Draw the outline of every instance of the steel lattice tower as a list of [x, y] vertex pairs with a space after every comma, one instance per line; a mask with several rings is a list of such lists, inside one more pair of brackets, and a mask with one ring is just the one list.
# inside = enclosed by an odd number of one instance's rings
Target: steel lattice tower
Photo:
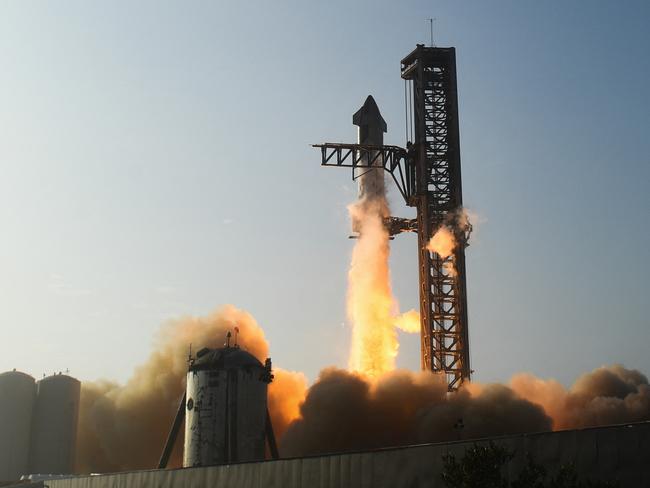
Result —
[[[436, 253], [427, 250], [427, 243], [439, 227], [451, 219], [456, 219], [462, 207], [462, 196], [455, 52], [453, 48], [428, 48], [420, 45], [401, 62], [401, 76], [412, 83], [416, 186], [416, 198], [418, 230], [421, 332], [421, 368], [446, 373], [449, 387], [453, 389], [470, 376], [465, 263], [466, 234], [455, 225], [457, 245], [453, 254], [445, 260]], [[453, 268], [444, 263], [453, 259]]]
[[[462, 222], [462, 195], [455, 48], [418, 47], [401, 61], [401, 75], [408, 85], [411, 99], [407, 101], [407, 125], [412, 127], [412, 142], [407, 142], [407, 149], [391, 146], [378, 146], [359, 144], [321, 144], [322, 165], [350, 167], [356, 170], [380, 165], [390, 174], [408, 205], [417, 208], [417, 219], [413, 220], [390, 217], [385, 223], [391, 235], [414, 230], [418, 235], [418, 251], [421, 334], [421, 368], [446, 375], [449, 390], [455, 390], [471, 376], [468, 334], [465, 255], [470, 226]], [[457, 244], [451, 256], [444, 258], [427, 248], [430, 239], [443, 224], [452, 230]]]

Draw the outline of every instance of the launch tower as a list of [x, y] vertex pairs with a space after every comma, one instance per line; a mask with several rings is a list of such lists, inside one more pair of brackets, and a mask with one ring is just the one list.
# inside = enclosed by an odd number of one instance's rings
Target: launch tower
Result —
[[[418, 234], [418, 249], [421, 334], [421, 368], [444, 374], [450, 391], [456, 390], [471, 375], [469, 349], [465, 262], [465, 249], [471, 228], [463, 218], [455, 49], [418, 46], [401, 61], [401, 76], [405, 81], [407, 120], [407, 147], [361, 144], [319, 144], [323, 166], [352, 167], [354, 174], [362, 174], [372, 166], [380, 166], [390, 174], [407, 205], [417, 209], [417, 218], [413, 220], [394, 217], [387, 218], [386, 227], [391, 235], [412, 230]], [[444, 225], [453, 232], [456, 243], [452, 255], [444, 257], [426, 247], [435, 232]]]

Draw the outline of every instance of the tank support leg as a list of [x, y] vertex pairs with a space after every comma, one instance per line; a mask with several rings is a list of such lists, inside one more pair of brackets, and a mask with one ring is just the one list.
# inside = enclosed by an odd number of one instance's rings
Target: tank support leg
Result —
[[279, 453], [274, 433], [271, 421], [271, 418], [268, 409], [266, 411], [266, 435], [269, 448], [272, 459], [276, 460], [279, 459]]
[[173, 449], [179, 431], [185, 416], [186, 394], [184, 394], [181, 400], [173, 423], [158, 464], [158, 469], [165, 469], [167, 465]]

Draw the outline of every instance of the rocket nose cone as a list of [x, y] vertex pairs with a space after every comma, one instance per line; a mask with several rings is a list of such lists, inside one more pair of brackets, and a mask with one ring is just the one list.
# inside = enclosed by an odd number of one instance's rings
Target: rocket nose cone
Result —
[[387, 125], [381, 114], [379, 109], [373, 97], [370, 94], [366, 99], [363, 106], [353, 115], [353, 124], [359, 126], [370, 126], [379, 127], [383, 132], [387, 132]]
[[372, 111], [378, 113], [379, 113], [379, 110], [375, 100], [373, 96], [372, 95], [368, 95], [366, 99], [362, 108], [368, 111]]

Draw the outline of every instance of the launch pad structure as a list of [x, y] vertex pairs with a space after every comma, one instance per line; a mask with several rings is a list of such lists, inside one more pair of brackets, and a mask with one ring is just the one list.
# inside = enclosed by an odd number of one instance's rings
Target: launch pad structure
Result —
[[[404, 232], [416, 232], [418, 236], [419, 289], [421, 337], [421, 368], [445, 375], [449, 391], [455, 390], [471, 377], [469, 345], [465, 259], [465, 249], [471, 228], [463, 217], [456, 65], [455, 48], [426, 47], [420, 44], [401, 61], [401, 76], [405, 81], [405, 99], [407, 106], [407, 138], [412, 139], [407, 141], [406, 148], [386, 145], [329, 143], [313, 145], [321, 149], [321, 165], [326, 166], [351, 167], [354, 175], [374, 167], [382, 168], [390, 174], [406, 204], [417, 209], [417, 219], [390, 217], [384, 222], [391, 236]], [[444, 257], [427, 248], [429, 241], [441, 226], [446, 226], [454, 235], [456, 245], [451, 256]]]

